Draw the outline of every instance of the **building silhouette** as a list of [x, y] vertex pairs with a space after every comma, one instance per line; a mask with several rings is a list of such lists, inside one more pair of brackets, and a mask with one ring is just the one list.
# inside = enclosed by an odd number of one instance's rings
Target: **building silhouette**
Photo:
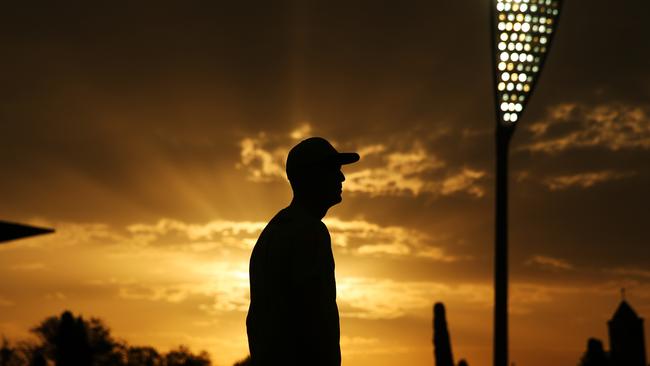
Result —
[[613, 366], [647, 366], [644, 333], [643, 319], [639, 317], [626, 300], [622, 300], [612, 318], [608, 323], [610, 347], [610, 358]]
[[623, 299], [607, 324], [608, 328], [610, 349], [608, 352], [603, 349], [602, 341], [591, 337], [588, 341], [588, 347], [579, 364], [581, 366], [648, 366], [646, 356], [644, 331], [643, 318], [639, 317], [635, 311], [625, 299], [623, 291]]
[[444, 305], [439, 302], [434, 305], [433, 318], [433, 331], [434, 357], [436, 366], [454, 366], [451, 344], [446, 318], [445, 309]]

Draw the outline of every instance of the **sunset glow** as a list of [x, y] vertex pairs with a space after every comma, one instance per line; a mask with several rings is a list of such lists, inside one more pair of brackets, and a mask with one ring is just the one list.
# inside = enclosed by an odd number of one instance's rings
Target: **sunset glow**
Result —
[[[307, 136], [324, 136], [340, 151], [358, 151], [362, 160], [344, 168], [343, 199], [323, 220], [330, 232], [335, 259], [343, 366], [433, 366], [432, 307], [436, 301], [445, 303], [455, 360], [466, 359], [471, 366], [489, 366], [492, 359], [494, 193], [494, 91], [502, 82], [500, 112], [504, 122], [518, 122], [525, 106], [525, 122], [519, 126], [510, 148], [510, 361], [523, 366], [576, 366], [591, 336], [607, 342], [607, 323], [621, 300], [621, 287], [640, 317], [650, 318], [650, 235], [647, 229], [650, 179], [650, 82], [649, 5], [642, 2], [571, 1], [564, 3], [561, 28], [555, 36], [554, 3], [502, 1], [503, 61], [497, 62], [499, 83], [493, 85], [489, 8], [460, 2], [418, 2], [407, 4], [308, 2], [259, 3], [254, 9], [235, 3], [193, 5], [135, 2], [129, 6], [89, 4], [28, 6], [15, 3], [3, 10], [3, 96], [0, 100], [0, 147], [3, 151], [0, 219], [56, 229], [57, 233], [0, 244], [0, 333], [13, 342], [33, 337], [29, 330], [47, 317], [68, 311], [104, 320], [116, 338], [166, 351], [181, 344], [209, 352], [214, 365], [229, 366], [248, 355], [245, 319], [249, 303], [248, 262], [257, 237], [270, 218], [292, 200], [284, 165], [288, 150]], [[543, 45], [553, 36], [553, 50], [531, 103], [526, 104], [544, 56]], [[528, 21], [523, 13], [537, 3], [540, 10]]]

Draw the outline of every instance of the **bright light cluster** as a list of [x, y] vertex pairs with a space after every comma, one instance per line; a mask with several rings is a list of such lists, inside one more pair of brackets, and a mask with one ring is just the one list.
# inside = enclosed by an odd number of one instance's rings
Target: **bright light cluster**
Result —
[[548, 49], [551, 37], [555, 29], [560, 7], [560, 0], [496, 0], [496, 26], [495, 35], [497, 75], [497, 88], [498, 104], [501, 120], [506, 123], [512, 123], [517, 122], [526, 104], [546, 53]]

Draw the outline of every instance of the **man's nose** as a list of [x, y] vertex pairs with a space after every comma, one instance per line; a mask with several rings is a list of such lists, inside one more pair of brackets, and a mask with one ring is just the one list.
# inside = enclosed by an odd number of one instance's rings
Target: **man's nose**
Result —
[[340, 170], [339, 173], [339, 181], [341, 182], [345, 181], [345, 177], [343, 173]]

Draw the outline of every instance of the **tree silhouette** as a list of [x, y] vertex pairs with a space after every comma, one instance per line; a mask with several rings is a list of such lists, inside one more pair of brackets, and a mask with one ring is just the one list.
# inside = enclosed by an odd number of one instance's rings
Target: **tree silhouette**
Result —
[[47, 360], [51, 360], [58, 366], [114, 365], [118, 364], [119, 354], [115, 353], [117, 342], [111, 338], [109, 329], [98, 319], [85, 320], [80, 316], [76, 317], [69, 311], [64, 311], [59, 318], [55, 316], [47, 318], [31, 330], [41, 341], [42, 354]]
[[164, 363], [164, 358], [152, 347], [146, 346], [144, 347], [129, 347], [126, 351], [127, 355], [126, 356], [127, 359], [126, 366], [162, 366]]
[[[159, 366], [211, 366], [211, 361], [207, 352], [202, 351], [197, 354], [192, 353], [187, 346], [182, 345], [166, 353], [161, 353], [151, 346], [131, 346], [127, 342], [115, 339], [111, 334], [110, 328], [101, 320], [97, 318], [84, 319], [81, 315], [75, 317], [71, 311], [65, 311], [59, 316], [49, 316], [30, 330], [37, 338], [36, 342], [32, 340], [13, 343], [3, 337], [0, 347], [0, 366]], [[249, 357], [238, 362], [233, 366], [250, 366], [251, 362]]]
[[75, 316], [69, 311], [65, 311], [59, 316], [52, 316], [45, 319], [36, 326], [30, 330], [37, 337], [37, 341], [26, 341], [13, 345], [5, 338], [0, 345], [0, 366], [45, 366], [49, 365], [64, 366], [211, 366], [210, 356], [204, 351], [197, 354], [192, 353], [187, 346], [181, 346], [164, 354], [159, 353], [155, 348], [148, 346], [130, 346], [127, 342], [115, 340], [112, 336], [110, 330], [100, 319], [94, 318], [88, 320], [80, 316]]
[[3, 338], [2, 346], [0, 349], [0, 366], [46, 366], [44, 359], [33, 342], [20, 342], [16, 344], [12, 344], [5, 338]]
[[209, 366], [211, 363], [209, 357], [207, 353], [203, 351], [198, 355], [193, 355], [186, 346], [181, 346], [176, 350], [171, 351], [165, 356], [166, 366]]
[[92, 355], [86, 326], [81, 317], [76, 318], [69, 312], [64, 312], [59, 320], [56, 331], [53, 336], [53, 349], [54, 361], [57, 366], [84, 366], [92, 364]]
[[0, 349], [0, 366], [9, 366], [9, 361], [13, 358], [14, 350], [10, 348], [9, 342], [4, 336], [2, 342], [2, 346]]

